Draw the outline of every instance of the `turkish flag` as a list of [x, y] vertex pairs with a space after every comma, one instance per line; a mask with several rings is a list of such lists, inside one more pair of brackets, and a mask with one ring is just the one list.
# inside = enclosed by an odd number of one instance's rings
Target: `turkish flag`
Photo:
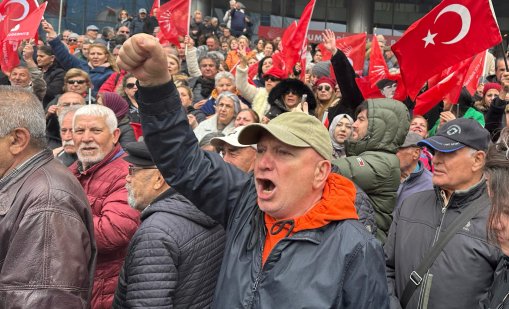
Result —
[[[284, 59], [286, 72], [290, 74], [292, 71], [294, 66], [305, 57], [306, 45], [306, 38], [310, 21], [311, 19], [316, 0], [311, 0], [304, 9], [298, 24], [292, 23], [285, 31], [282, 38], [283, 51], [282, 51]], [[303, 72], [306, 68], [302, 68]]]
[[457, 63], [495, 45], [499, 44], [502, 40], [490, 0], [444, 0], [422, 18], [410, 26], [401, 38], [392, 47], [400, 66], [403, 79], [410, 97], [414, 99], [428, 78]]
[[[5, 0], [0, 3], [0, 42], [2, 41], [9, 32], [9, 31], [26, 18], [34, 11], [39, 7], [37, 0], [29, 0], [19, 1]], [[40, 21], [36, 24], [39, 25]]]
[[377, 40], [376, 36], [373, 36], [372, 40], [368, 75], [370, 81], [372, 85], [376, 85], [377, 82], [383, 79], [388, 79], [389, 73], [388, 67], [383, 56], [382, 51]]
[[11, 72], [13, 68], [20, 64], [20, 61], [18, 56], [17, 49], [19, 45], [19, 41], [11, 41], [5, 40], [0, 43], [0, 62], [1, 70], [7, 75]]
[[486, 55], [488, 51], [485, 51], [478, 54], [474, 57], [467, 73], [463, 84], [467, 89], [472, 96], [476, 90], [479, 83], [479, 79], [483, 74]]
[[154, 16], [154, 9], [156, 9], [160, 8], [161, 4], [160, 6], [160, 0], [154, 0], [153, 5], [150, 11], [150, 16]]
[[172, 0], [162, 5], [158, 11], [157, 18], [160, 28], [160, 29], [164, 36], [164, 38], [176, 46], [179, 46], [179, 36], [184, 36], [188, 34], [188, 29], [190, 21], [190, 16], [189, 16], [191, 0]]
[[473, 58], [468, 58], [445, 70], [440, 75], [441, 77], [439, 82], [416, 98], [416, 104], [414, 110], [414, 115], [423, 115], [433, 108], [437, 104], [441, 101], [448, 103], [456, 104], [458, 99], [468, 70], [472, 62]]
[[44, 14], [48, 2], [44, 2], [41, 6], [28, 15], [28, 17], [21, 21], [12, 28], [6, 36], [5, 40], [17, 41], [28, 40], [34, 37], [40, 24]]
[[[366, 44], [366, 40], [367, 36], [366, 33], [361, 33], [341, 38], [336, 40], [336, 47], [342, 51], [347, 57], [350, 61], [355, 71], [359, 76], [362, 75], [365, 57]], [[322, 53], [322, 61], [326, 61], [331, 59], [332, 55], [324, 46], [321, 42], [318, 47]]]

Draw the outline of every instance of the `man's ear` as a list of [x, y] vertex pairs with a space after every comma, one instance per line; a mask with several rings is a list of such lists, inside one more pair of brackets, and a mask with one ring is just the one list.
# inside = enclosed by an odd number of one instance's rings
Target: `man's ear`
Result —
[[153, 182], [153, 189], [155, 190], [159, 190], [166, 185], [165, 179], [159, 171], [158, 171], [152, 176], [155, 178]]
[[474, 155], [473, 156], [473, 160], [472, 171], [476, 172], [483, 169], [485, 164], [486, 158], [486, 153], [483, 151], [476, 151]]
[[327, 160], [321, 160], [317, 162], [315, 169], [313, 184], [313, 189], [316, 189], [321, 188], [327, 179], [331, 171], [331, 162]]
[[30, 132], [25, 128], [17, 128], [11, 132], [8, 138], [9, 138], [10, 142], [9, 147], [10, 151], [13, 156], [17, 155], [23, 152], [29, 145], [31, 139]]

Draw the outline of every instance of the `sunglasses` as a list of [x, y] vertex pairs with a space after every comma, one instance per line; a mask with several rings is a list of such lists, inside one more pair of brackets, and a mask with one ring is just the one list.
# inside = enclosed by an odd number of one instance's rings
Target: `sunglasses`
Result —
[[68, 80], [67, 83], [70, 84], [75, 84], [73, 85], [77, 84], [81, 85], [86, 83], [88, 81], [84, 80]]
[[128, 89], [131, 89], [135, 87], [137, 85], [134, 83], [127, 83], [125, 87]]
[[320, 91], [324, 90], [326, 91], [330, 91], [331, 87], [327, 85], [323, 85], [325, 86], [320, 86], [317, 88], [319, 92]]
[[284, 95], [293, 94], [298, 96], [299, 94], [300, 96], [299, 92], [293, 89], [287, 89], [285, 93], [284, 94]]
[[282, 80], [281, 79], [276, 77], [270, 76], [266, 76], [265, 78], [264, 76], [264, 81], [269, 81], [269, 80], [274, 82], [278, 82]]
[[76, 42], [79, 40], [75, 39], [68, 39], [68, 42]]

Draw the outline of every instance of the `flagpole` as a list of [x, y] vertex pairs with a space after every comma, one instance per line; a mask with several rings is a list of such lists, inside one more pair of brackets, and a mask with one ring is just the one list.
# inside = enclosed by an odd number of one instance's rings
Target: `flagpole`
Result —
[[63, 11], [63, 0], [60, 0], [59, 14], [58, 29], [58, 34], [62, 33], [61, 32], [61, 27]]

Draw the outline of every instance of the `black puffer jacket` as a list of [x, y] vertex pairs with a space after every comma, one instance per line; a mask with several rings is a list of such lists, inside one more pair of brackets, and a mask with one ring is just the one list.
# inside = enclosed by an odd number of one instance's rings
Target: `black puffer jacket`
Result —
[[247, 174], [224, 162], [219, 155], [200, 150], [193, 132], [190, 128], [177, 91], [172, 82], [163, 85], [149, 88], [139, 87], [140, 101], [140, 112], [145, 140], [154, 160], [169, 183], [206, 213], [226, 227], [227, 237], [224, 256], [214, 298], [213, 308], [226, 308], [388, 308], [387, 285], [379, 243], [355, 220], [345, 220], [333, 221], [320, 228], [300, 231], [278, 242], [262, 266], [262, 252], [266, 233], [264, 217], [257, 205], [257, 196], [253, 174]]
[[64, 79], [65, 73], [64, 69], [60, 67], [56, 61], [48, 68], [48, 70], [44, 73], [43, 77], [46, 83], [46, 93], [43, 99], [43, 106], [44, 108], [58, 95], [63, 93]]
[[225, 234], [224, 229], [215, 221], [200, 211], [185, 198], [173, 189], [169, 189], [160, 196], [148, 207], [141, 214], [142, 223], [134, 235], [130, 243], [127, 256], [120, 274], [117, 288], [114, 299], [113, 308], [206, 308], [211, 304], [224, 250]]
[[483, 301], [481, 308], [488, 309], [509, 309], [509, 256], [504, 256], [497, 268], [497, 275], [495, 276], [493, 284], [488, 294], [488, 298]]
[[271, 90], [268, 97], [268, 101], [270, 108], [266, 115], [269, 119], [273, 119], [282, 113], [291, 111], [286, 108], [286, 107], [283, 101], [283, 96], [287, 91], [289, 89], [297, 90], [300, 96], [306, 94], [307, 96], [306, 100], [308, 104], [309, 114], [314, 116], [314, 112], [317, 105], [316, 100], [313, 93], [311, 89], [301, 81], [297, 79], [287, 79], [283, 80]]

